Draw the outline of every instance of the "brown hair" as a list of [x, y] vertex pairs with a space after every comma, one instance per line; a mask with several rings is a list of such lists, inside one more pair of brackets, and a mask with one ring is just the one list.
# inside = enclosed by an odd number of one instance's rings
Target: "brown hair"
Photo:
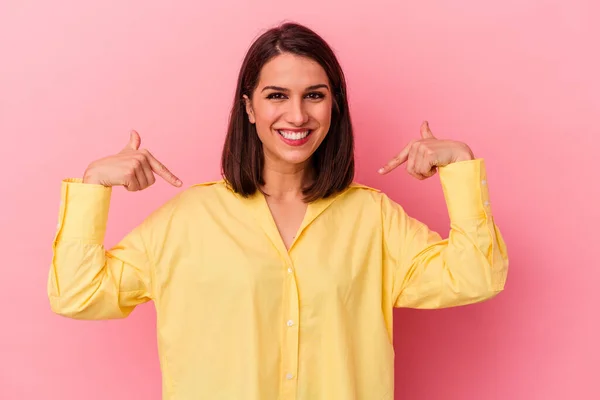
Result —
[[345, 78], [340, 65], [333, 51], [321, 37], [307, 27], [294, 23], [285, 23], [264, 33], [252, 44], [245, 57], [239, 73], [234, 101], [230, 116], [228, 129], [222, 153], [222, 176], [235, 192], [245, 197], [252, 195], [264, 185], [263, 174], [264, 157], [262, 143], [257, 134], [255, 125], [248, 120], [243, 99], [244, 94], [252, 99], [252, 94], [256, 88], [262, 67], [275, 56], [284, 53], [289, 53], [310, 58], [320, 64], [329, 78], [333, 99], [331, 122], [328, 134], [312, 156], [311, 161], [315, 174], [315, 181], [304, 190], [305, 201], [312, 201], [323, 198], [344, 190], [351, 184], [354, 177], [354, 139], [348, 104]]

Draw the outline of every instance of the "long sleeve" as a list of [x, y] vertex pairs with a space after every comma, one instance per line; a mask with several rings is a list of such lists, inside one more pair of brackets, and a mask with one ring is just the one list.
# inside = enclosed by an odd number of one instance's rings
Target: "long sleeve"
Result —
[[450, 231], [447, 239], [443, 239], [437, 232], [431, 230], [424, 224], [406, 215], [400, 206], [388, 199], [384, 203], [385, 253], [391, 262], [393, 273], [392, 299], [395, 307], [402, 307], [431, 309], [457, 306], [480, 302], [491, 298], [504, 289], [508, 268], [507, 248], [492, 215], [484, 160], [477, 159], [456, 163], [440, 168], [439, 173], [450, 219]]
[[148, 255], [143, 237], [143, 230], [147, 229], [148, 219], [131, 231], [115, 246], [107, 251], [103, 245], [108, 215], [111, 193], [111, 189], [101, 185], [85, 184], [78, 179], [67, 179], [62, 182], [60, 208], [57, 229], [53, 246], [53, 255], [48, 278], [48, 292], [51, 308], [57, 314], [78, 319], [103, 319], [122, 318], [128, 316], [136, 306], [153, 298], [152, 279], [152, 262]]

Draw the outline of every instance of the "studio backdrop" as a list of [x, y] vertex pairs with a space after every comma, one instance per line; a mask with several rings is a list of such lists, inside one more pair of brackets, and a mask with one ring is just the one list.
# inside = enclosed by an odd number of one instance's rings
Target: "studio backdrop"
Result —
[[[434, 311], [398, 310], [395, 315], [396, 398], [415, 400], [465, 400], [600, 399], [597, 374], [600, 359], [598, 323], [600, 192], [598, 185], [600, 62], [600, 4], [594, 1], [509, 0], [505, 1], [301, 1], [54, 1], [2, 0], [0, 12], [0, 399], [53, 400], [159, 399], [161, 391], [153, 304], [143, 304], [128, 319], [109, 321], [74, 321], [51, 313], [46, 286], [59, 207], [61, 179], [81, 176], [90, 161], [120, 151], [128, 142], [130, 128], [140, 132], [143, 147], [148, 148], [184, 182], [184, 186], [220, 178], [220, 155], [240, 63], [250, 43], [263, 31], [284, 21], [295, 21], [313, 28], [332, 45], [345, 71], [356, 138], [357, 181], [381, 189], [413, 215], [446, 237], [450, 225], [438, 176], [418, 182], [401, 168], [383, 177], [376, 170], [419, 134], [420, 122], [427, 120], [437, 137], [465, 141], [487, 165], [492, 211], [508, 246], [510, 269], [506, 290], [492, 301], [460, 308]], [[160, 204], [181, 190], [162, 182], [137, 194], [114, 188], [105, 245], [112, 246]]]

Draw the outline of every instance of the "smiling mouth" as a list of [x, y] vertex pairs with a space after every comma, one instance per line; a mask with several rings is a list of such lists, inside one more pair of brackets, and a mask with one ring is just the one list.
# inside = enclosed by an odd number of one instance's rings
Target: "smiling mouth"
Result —
[[291, 141], [302, 140], [309, 136], [313, 131], [314, 130], [306, 129], [308, 130], [301, 131], [297, 131], [277, 130], [277, 131], [284, 139], [291, 140]]

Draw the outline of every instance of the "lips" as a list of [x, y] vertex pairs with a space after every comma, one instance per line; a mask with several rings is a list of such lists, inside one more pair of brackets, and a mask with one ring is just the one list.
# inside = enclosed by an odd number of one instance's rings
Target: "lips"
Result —
[[291, 146], [300, 146], [308, 142], [311, 134], [314, 131], [310, 129], [294, 130], [289, 130], [277, 130], [282, 140], [287, 144]]
[[306, 138], [312, 131], [308, 129], [306, 130], [299, 131], [283, 130], [278, 130], [278, 133], [284, 138], [288, 140], [301, 140]]

